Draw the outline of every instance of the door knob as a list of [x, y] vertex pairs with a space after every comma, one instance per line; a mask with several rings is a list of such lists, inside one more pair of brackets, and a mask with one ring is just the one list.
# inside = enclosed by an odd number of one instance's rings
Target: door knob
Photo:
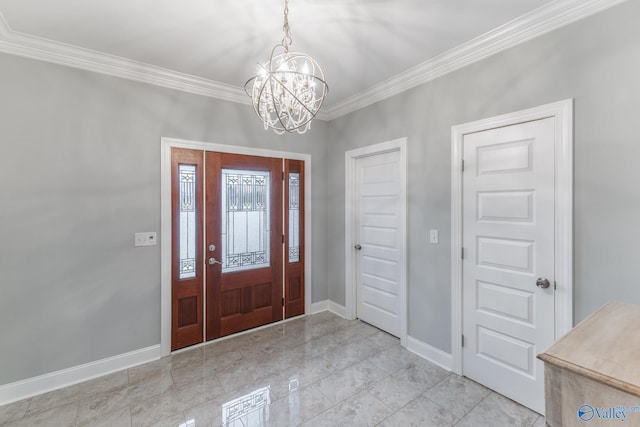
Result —
[[355, 249], [359, 251], [360, 249], [361, 251], [362, 247], [360, 244], [356, 244], [354, 247]]
[[217, 261], [214, 257], [210, 257], [208, 261], [209, 265], [221, 264], [221, 265], [223, 264], [219, 261]]
[[550, 285], [550, 283], [548, 279], [540, 277], [541, 278], [538, 278], [536, 282], [536, 286], [537, 286], [544, 289], [544, 288], [548, 288]]

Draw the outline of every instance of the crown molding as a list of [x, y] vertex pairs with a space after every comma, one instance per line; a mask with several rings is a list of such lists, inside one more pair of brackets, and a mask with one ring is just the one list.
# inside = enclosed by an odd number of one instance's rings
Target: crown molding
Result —
[[195, 94], [243, 104], [250, 104], [250, 100], [242, 88], [191, 75], [136, 61], [87, 49], [12, 31], [0, 12], [0, 52], [95, 72]]
[[[556, 0], [487, 33], [403, 72], [364, 91], [347, 98], [319, 112], [317, 118], [328, 121], [390, 97], [522, 43], [626, 1], [622, 0]], [[0, 52], [72, 67], [228, 101], [250, 105], [250, 100], [242, 88], [124, 58], [12, 31], [0, 12]]]
[[500, 52], [624, 2], [628, 0], [556, 0], [489, 32], [405, 71], [364, 91], [347, 98], [324, 110], [321, 118], [331, 120], [375, 103], [489, 57]]
[[8, 37], [8, 33], [10, 32], [10, 29], [3, 15], [0, 12], [0, 40], [4, 39], [4, 38]]

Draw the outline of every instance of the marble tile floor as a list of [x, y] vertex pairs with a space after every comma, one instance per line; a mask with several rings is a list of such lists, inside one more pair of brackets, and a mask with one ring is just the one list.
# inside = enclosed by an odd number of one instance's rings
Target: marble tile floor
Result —
[[166, 426], [175, 427], [218, 426], [241, 427], [276, 426], [474, 426], [524, 426], [541, 427], [545, 425], [543, 417], [472, 381], [448, 372], [401, 347], [397, 339], [363, 322], [344, 320], [328, 311], [272, 325], [265, 328], [178, 352], [166, 358], [0, 407], [0, 426], [106, 426], [111, 427]]

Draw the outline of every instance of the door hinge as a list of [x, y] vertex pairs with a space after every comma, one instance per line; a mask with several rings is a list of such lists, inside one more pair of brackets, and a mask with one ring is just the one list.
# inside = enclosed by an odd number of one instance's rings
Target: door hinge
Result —
[[461, 171], [464, 172], [464, 160], [462, 160], [461, 163]]
[[282, 301], [282, 305], [284, 308], [285, 304], [285, 299], [283, 296]]
[[557, 290], [557, 283], [558, 282], [554, 281], [554, 290]]
[[464, 347], [464, 340], [465, 342], [464, 338], [464, 335], [461, 335], [461, 346]]
[[464, 259], [464, 247], [461, 247], [461, 259]]
[[283, 170], [282, 172], [282, 180], [283, 182], [285, 178], [285, 174]]
[[283, 233], [282, 238], [282, 242], [284, 245], [285, 241], [285, 236]]

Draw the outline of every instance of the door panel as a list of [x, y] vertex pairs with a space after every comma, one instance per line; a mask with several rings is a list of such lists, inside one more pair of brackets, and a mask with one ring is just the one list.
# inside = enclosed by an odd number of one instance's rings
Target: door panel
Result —
[[466, 135], [464, 141], [463, 206], [463, 332], [465, 337], [463, 351], [463, 374], [539, 412], [544, 412], [543, 364], [534, 357], [554, 342], [554, 286], [544, 289], [536, 287], [536, 277], [545, 277], [554, 284], [554, 216], [555, 202], [554, 119], [550, 118]]
[[203, 338], [203, 270], [201, 261], [202, 257], [202, 218], [203, 196], [202, 188], [203, 176], [203, 151], [173, 148], [172, 156], [172, 260], [172, 350], [201, 342]]
[[285, 318], [296, 316], [304, 313], [305, 296], [304, 291], [304, 261], [305, 257], [304, 248], [304, 161], [286, 159], [284, 168], [285, 198], [284, 202], [285, 210], [285, 230], [286, 234], [285, 261]]
[[401, 238], [399, 229], [401, 209], [399, 171], [400, 151], [395, 151], [356, 159], [357, 240], [361, 248], [357, 254], [357, 317], [366, 322], [371, 324], [396, 336], [400, 336], [400, 321], [399, 317], [401, 301], [399, 297], [400, 269], [400, 247]]
[[212, 339], [282, 319], [282, 159], [207, 152], [205, 153], [207, 173], [206, 185], [207, 239], [207, 340]]

